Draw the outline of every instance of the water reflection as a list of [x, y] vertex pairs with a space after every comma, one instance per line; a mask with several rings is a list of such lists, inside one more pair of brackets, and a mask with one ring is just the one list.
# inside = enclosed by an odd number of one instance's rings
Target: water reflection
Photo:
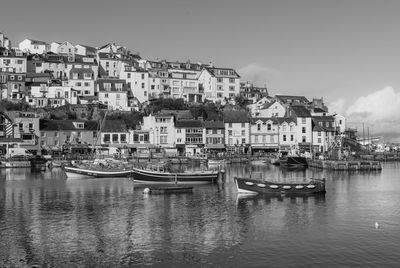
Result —
[[[214, 185], [196, 186], [193, 193], [165, 195], [143, 195], [141, 187], [137, 187], [128, 179], [65, 180], [60, 170], [52, 170], [45, 173], [32, 173], [28, 170], [0, 170], [0, 267], [19, 266], [37, 264], [41, 266], [102, 266], [107, 267], [141, 265], [180, 266], [249, 266], [267, 266], [280, 262], [288, 266], [297, 264], [298, 256], [313, 256], [304, 260], [306, 266], [316, 260], [320, 263], [336, 264], [337, 259], [327, 257], [323, 252], [333, 252], [347, 260], [355, 260], [361, 263], [373, 257], [361, 253], [373, 248], [388, 260], [392, 260], [391, 250], [383, 253], [381, 249], [390, 249], [400, 238], [399, 232], [400, 211], [398, 207], [400, 185], [396, 164], [386, 166], [382, 172], [331, 172], [311, 169], [290, 171], [267, 165], [234, 165], [226, 167], [226, 182], [220, 189]], [[232, 179], [236, 176], [246, 176], [258, 171], [266, 178], [277, 180], [293, 180], [299, 177], [327, 178], [327, 195], [298, 196], [294, 197], [257, 195], [253, 196], [238, 195]], [[379, 221], [387, 235], [378, 237], [371, 233], [370, 222]], [[283, 251], [293, 254], [287, 260], [277, 259]], [[343, 250], [349, 247], [359, 249], [351, 252]], [[371, 235], [378, 245], [373, 245]]]

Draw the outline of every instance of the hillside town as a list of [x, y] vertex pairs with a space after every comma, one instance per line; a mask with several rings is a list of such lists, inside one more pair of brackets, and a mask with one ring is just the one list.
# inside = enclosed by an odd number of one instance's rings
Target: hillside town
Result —
[[[24, 148], [34, 155], [71, 153], [87, 155], [95, 150], [114, 155], [147, 156], [152, 153], [180, 156], [197, 156], [222, 153], [253, 154], [279, 151], [327, 154], [340, 145], [343, 137], [351, 135], [346, 127], [346, 117], [330, 112], [321, 97], [309, 99], [304, 96], [282, 95], [270, 96], [266, 86], [262, 87], [242, 79], [239, 73], [233, 68], [200, 63], [146, 59], [125, 47], [111, 43], [96, 47], [68, 42], [53, 42], [25, 39], [14, 47], [4, 33], [0, 33], [0, 155], [6, 156], [8, 148]], [[61, 111], [65, 111], [66, 116], [56, 116]], [[165, 105], [156, 107], [157, 102]]]

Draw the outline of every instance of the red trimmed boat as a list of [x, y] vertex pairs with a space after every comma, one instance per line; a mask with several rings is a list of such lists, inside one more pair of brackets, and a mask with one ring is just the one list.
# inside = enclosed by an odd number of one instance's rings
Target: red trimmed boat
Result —
[[219, 171], [188, 171], [176, 173], [170, 172], [156, 171], [140, 169], [136, 168], [132, 168], [132, 173], [134, 182], [146, 183], [150, 183], [165, 184], [163, 183], [172, 184], [205, 184], [216, 183], [223, 172]]
[[241, 178], [235, 177], [234, 179], [237, 189], [239, 193], [252, 194], [306, 194], [310, 194], [325, 193], [325, 179], [310, 179], [310, 181], [306, 183], [303, 182], [299, 183], [279, 183], [262, 180], [251, 179], [247, 178]]

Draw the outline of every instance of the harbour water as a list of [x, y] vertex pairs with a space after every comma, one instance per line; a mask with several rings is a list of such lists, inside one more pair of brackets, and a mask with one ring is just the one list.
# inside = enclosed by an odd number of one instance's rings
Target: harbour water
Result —
[[[143, 195], [143, 187], [134, 184], [127, 178], [109, 179], [67, 180], [59, 168], [40, 173], [33, 173], [25, 169], [2, 169], [0, 175], [0, 267], [121, 267], [144, 266], [169, 267], [398, 267], [400, 263], [400, 163], [383, 163], [383, 170], [374, 172], [349, 171], [329, 171], [314, 169], [302, 171], [286, 171], [270, 165], [234, 165], [226, 167], [226, 181], [223, 186], [211, 185], [195, 187], [193, 193], [166, 195]], [[264, 177], [284, 181], [304, 176], [327, 179], [327, 193], [322, 197], [293, 197], [239, 196], [233, 182], [233, 176], [247, 176], [252, 172], [261, 172]]]

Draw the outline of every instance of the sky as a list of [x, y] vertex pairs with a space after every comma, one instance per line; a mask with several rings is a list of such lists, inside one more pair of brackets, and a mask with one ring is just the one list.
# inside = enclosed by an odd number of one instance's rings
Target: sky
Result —
[[251, 81], [260, 86], [267, 86], [270, 94], [303, 95], [310, 99], [323, 97], [331, 111], [346, 115], [349, 125], [361, 130], [363, 123], [372, 135], [381, 136], [385, 140], [400, 141], [400, 113], [395, 113], [400, 104], [400, 33], [399, 29], [400, 21], [400, 1], [340, 0], [331, 1], [319, 0], [260, 0], [198, 0], [55, 0], [2, 0], [0, 7], [0, 31], [10, 38], [14, 46], [24, 39], [29, 38], [50, 42], [67, 40], [75, 44], [79, 43], [94, 46], [100, 46], [110, 42], [115, 42], [139, 53], [145, 59], [161, 59], [211, 63], [218, 67], [231, 67], [237, 70], [243, 79]]

